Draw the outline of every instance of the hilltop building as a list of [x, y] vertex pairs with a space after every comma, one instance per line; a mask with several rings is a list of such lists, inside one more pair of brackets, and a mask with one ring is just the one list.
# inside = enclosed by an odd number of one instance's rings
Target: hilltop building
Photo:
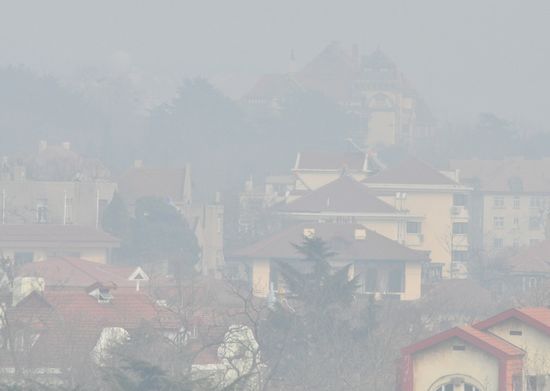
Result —
[[271, 75], [263, 76], [243, 99], [249, 106], [278, 110], [287, 97], [294, 93], [302, 91], [315, 91], [322, 94], [357, 114], [361, 121], [361, 126], [357, 139], [363, 146], [374, 147], [382, 145], [398, 145], [414, 149], [416, 145], [430, 139], [433, 134], [435, 121], [425, 103], [389, 57], [379, 49], [362, 57], [356, 45], [349, 54], [338, 42], [332, 42], [327, 47], [300, 70], [291, 69], [288, 74]]

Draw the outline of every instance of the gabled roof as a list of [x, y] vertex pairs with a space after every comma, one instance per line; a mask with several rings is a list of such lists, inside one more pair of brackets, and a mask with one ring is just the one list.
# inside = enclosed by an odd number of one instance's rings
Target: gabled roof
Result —
[[353, 83], [356, 78], [358, 70], [357, 65], [340, 44], [336, 42], [332, 42], [320, 53], [307, 64], [297, 75], [297, 77], [301, 84], [310, 90], [317, 91], [337, 102], [345, 101], [350, 99], [352, 93]]
[[427, 185], [458, 185], [456, 182], [425, 163], [415, 158], [409, 158], [392, 167], [386, 169], [368, 178], [363, 182], [374, 184], [394, 184]]
[[[304, 230], [314, 230], [314, 236], [323, 239], [331, 250], [336, 253], [334, 259], [349, 261], [400, 261], [423, 262], [429, 261], [429, 253], [411, 249], [364, 227], [358, 224], [310, 223], [305, 223], [292, 226], [233, 253], [227, 258], [268, 259], [283, 259], [290, 260], [304, 258], [292, 244], [302, 244], [304, 237]], [[355, 230], [364, 230], [366, 234], [365, 239], [355, 239]]]
[[76, 225], [37, 224], [31, 224], [11, 225], [7, 224], [5, 225], [0, 225], [0, 243], [8, 243], [12, 244], [27, 243], [44, 243], [70, 245], [76, 243], [100, 243], [105, 246], [110, 247], [118, 247], [120, 240], [107, 233], [93, 227]]
[[494, 326], [510, 319], [517, 319], [533, 327], [546, 334], [550, 335], [550, 309], [545, 307], [528, 307], [524, 308], [514, 308], [496, 315], [483, 321], [474, 324], [474, 327], [480, 330], [486, 330]]
[[484, 332], [471, 326], [463, 326], [450, 329], [423, 340], [407, 347], [402, 350], [403, 355], [411, 355], [432, 347], [438, 344], [454, 338], [457, 338], [482, 350], [498, 358], [509, 358], [519, 356], [523, 356], [525, 352], [512, 344], [489, 333]]
[[511, 158], [504, 160], [482, 160], [478, 159], [460, 160], [454, 160], [450, 162], [451, 168], [460, 170], [460, 175], [464, 180], [476, 186], [480, 191], [493, 192], [507, 192], [550, 193], [550, 158], [536, 159]]
[[528, 274], [532, 273], [537, 274], [550, 274], [550, 240], [545, 240], [535, 244], [518, 250], [518, 252], [513, 255], [506, 257], [502, 262], [508, 271], [520, 274]]
[[344, 175], [336, 180], [316, 190], [310, 192], [296, 200], [281, 207], [280, 211], [289, 213], [294, 212], [310, 213], [329, 212], [352, 213], [398, 213], [397, 210], [390, 205], [382, 201], [370, 192], [366, 186], [347, 176]]
[[311, 151], [304, 151], [298, 153], [294, 170], [334, 170], [336, 171], [346, 169], [360, 171], [364, 171], [367, 167], [367, 155], [359, 152], [348, 153], [344, 152], [333, 152]]
[[135, 287], [137, 282], [129, 280], [131, 276], [138, 271], [135, 267], [121, 267], [93, 262], [82, 259], [69, 257], [60, 257], [56, 258], [49, 258], [43, 261], [30, 263], [26, 264], [19, 269], [18, 275], [24, 277], [39, 277], [43, 278], [47, 287], [87, 287], [95, 283], [109, 284], [113, 284], [119, 287]]
[[135, 203], [139, 199], [145, 197], [156, 197], [170, 200], [173, 202], [181, 202], [185, 201], [185, 191], [187, 170], [184, 168], [149, 168], [142, 167], [138, 168], [133, 168], [124, 173], [118, 180], [118, 189], [119, 193], [125, 201], [131, 204]]

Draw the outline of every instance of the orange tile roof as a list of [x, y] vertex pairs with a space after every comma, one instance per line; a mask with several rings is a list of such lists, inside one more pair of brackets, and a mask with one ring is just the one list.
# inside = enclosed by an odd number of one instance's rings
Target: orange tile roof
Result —
[[39, 277], [44, 278], [47, 287], [80, 287], [85, 288], [97, 282], [105, 284], [114, 284], [119, 287], [135, 287], [136, 282], [127, 280], [136, 269], [136, 267], [122, 267], [106, 264], [102, 264], [72, 257], [57, 257], [55, 258], [49, 258], [43, 261], [28, 263], [24, 265], [18, 270], [17, 274], [22, 277]]
[[457, 338], [497, 357], [502, 358], [507, 358], [517, 356], [522, 356], [526, 353], [521, 349], [506, 341], [489, 333], [482, 331], [471, 326], [460, 326], [445, 331], [423, 340], [407, 347], [402, 350], [403, 354], [414, 354], [429, 348], [452, 338]]

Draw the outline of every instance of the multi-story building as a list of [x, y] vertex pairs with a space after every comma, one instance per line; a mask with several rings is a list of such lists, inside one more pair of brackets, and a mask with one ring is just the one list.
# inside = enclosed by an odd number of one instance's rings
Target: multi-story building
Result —
[[255, 107], [262, 106], [267, 109], [279, 109], [287, 96], [299, 91], [316, 91], [339, 103], [359, 116], [361, 120], [360, 128], [356, 138], [363, 146], [393, 145], [397, 144], [414, 150], [416, 144], [430, 139], [433, 133], [434, 121], [425, 103], [390, 58], [379, 49], [365, 56], [360, 55], [358, 47], [354, 46], [350, 53], [337, 42], [332, 42], [324, 50], [298, 71], [293, 65], [287, 74], [263, 76], [244, 98], [247, 105]]
[[469, 188], [458, 183], [455, 178], [438, 171], [417, 159], [406, 159], [395, 165], [367, 178], [364, 182], [367, 187], [382, 200], [393, 206], [398, 210], [416, 216], [421, 216], [421, 221], [409, 221], [406, 228], [407, 244], [413, 245], [408, 236], [417, 235], [418, 241], [416, 248], [431, 251], [431, 257], [434, 268], [431, 272], [437, 274], [439, 269], [443, 277], [462, 277], [465, 272], [465, 265], [469, 257], [469, 222], [470, 218], [467, 203], [468, 196], [470, 192]]
[[41, 142], [37, 155], [23, 161], [4, 159], [0, 168], [0, 224], [73, 224], [96, 227], [100, 226], [103, 210], [110, 201], [116, 189], [116, 184], [111, 180], [108, 170], [97, 160], [83, 158], [70, 149], [70, 143], [64, 143], [60, 146], [48, 146], [46, 142]]
[[411, 249], [397, 242], [357, 224], [317, 223], [307, 222], [291, 226], [228, 255], [228, 263], [240, 271], [235, 273], [248, 281], [255, 296], [266, 297], [284, 289], [284, 281], [277, 272], [277, 261], [287, 262], [302, 270], [304, 266], [303, 257], [292, 244], [302, 244], [305, 238], [319, 238], [325, 241], [330, 251], [336, 253], [329, 261], [336, 268], [351, 265], [349, 278], [360, 276], [360, 292], [377, 297], [390, 297], [402, 300], [413, 300], [421, 297], [422, 271], [423, 265], [429, 262], [429, 252]]
[[476, 251], [492, 256], [506, 248], [520, 247], [534, 244], [546, 238], [548, 229], [548, 221], [550, 209], [550, 159], [531, 159], [516, 158], [505, 160], [459, 160], [451, 162], [451, 167], [460, 171], [461, 182], [473, 188], [471, 207], [472, 211], [472, 237], [478, 239], [472, 243]]

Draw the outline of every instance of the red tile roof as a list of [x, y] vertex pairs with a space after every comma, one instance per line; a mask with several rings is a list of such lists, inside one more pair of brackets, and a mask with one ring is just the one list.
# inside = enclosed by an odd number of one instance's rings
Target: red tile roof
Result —
[[310, 192], [296, 200], [285, 205], [280, 208], [280, 212], [329, 212], [352, 213], [398, 213], [398, 211], [390, 205], [382, 201], [370, 192], [366, 186], [347, 176], [341, 176], [340, 178], [314, 191]]
[[12, 244], [21, 243], [48, 243], [48, 245], [66, 245], [88, 243], [93, 244], [100, 243], [107, 247], [118, 247], [121, 241], [109, 234], [92, 227], [75, 225], [34, 224], [26, 224], [24, 225], [0, 225], [0, 244], [8, 243]]
[[362, 171], [366, 168], [367, 160], [367, 155], [362, 153], [348, 153], [332, 152], [310, 151], [303, 151], [298, 154], [295, 170], [339, 170], [346, 169]]
[[[300, 244], [304, 239], [304, 229], [315, 229], [315, 237], [321, 238], [326, 241], [331, 251], [338, 253], [333, 259], [349, 261], [357, 260], [376, 261], [405, 261], [422, 262], [429, 261], [429, 252], [413, 250], [364, 227], [356, 224], [310, 223], [304, 223], [287, 228], [282, 231], [263, 239], [228, 256], [228, 258], [267, 259], [299, 259], [303, 258], [292, 244]], [[355, 229], [365, 230], [367, 236], [362, 240], [355, 239]]]
[[502, 322], [513, 318], [521, 321], [549, 335], [550, 335], [550, 309], [545, 307], [534, 307], [528, 308], [514, 308], [496, 315], [483, 321], [474, 324], [474, 327], [481, 330], [486, 330]]
[[122, 267], [88, 261], [83, 259], [67, 257], [60, 257], [58, 258], [49, 258], [43, 261], [29, 263], [24, 265], [19, 269], [17, 274], [22, 277], [40, 277], [44, 279], [47, 287], [78, 287], [85, 288], [97, 282], [104, 284], [114, 284], [119, 287], [135, 287], [136, 282], [127, 280], [136, 269], [135, 267]]
[[388, 168], [366, 179], [364, 183], [379, 184], [384, 184], [439, 185], [458, 185], [456, 182], [425, 163], [415, 158], [411, 158], [405, 160], [393, 167]]
[[478, 348], [498, 358], [508, 358], [516, 356], [523, 356], [525, 352], [512, 344], [489, 333], [484, 332], [471, 326], [462, 326], [450, 329], [423, 340], [407, 347], [402, 350], [403, 354], [409, 355], [414, 354], [427, 349], [440, 343], [453, 338], [457, 338]]

